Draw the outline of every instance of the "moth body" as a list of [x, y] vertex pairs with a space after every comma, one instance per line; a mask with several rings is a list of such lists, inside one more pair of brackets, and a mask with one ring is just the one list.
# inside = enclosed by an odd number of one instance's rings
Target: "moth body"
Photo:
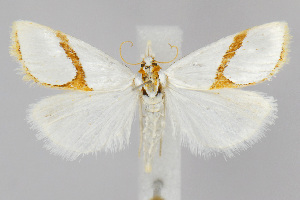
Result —
[[154, 154], [161, 145], [165, 125], [164, 112], [164, 104], [163, 100], [164, 96], [160, 92], [156, 97], [152, 98], [145, 95], [142, 95], [142, 117], [141, 119], [144, 126], [142, 131], [143, 151], [145, 163], [145, 171], [147, 172], [151, 172], [151, 164], [153, 157]]
[[164, 130], [165, 124], [165, 116], [164, 109], [165, 111], [164, 99], [164, 95], [162, 91], [162, 84], [160, 80], [160, 74], [163, 78], [163, 74], [159, 73], [161, 68], [155, 60], [153, 55], [151, 53], [151, 48], [150, 43], [148, 43], [145, 57], [141, 63], [141, 67], [139, 71], [141, 75], [140, 79], [143, 84], [141, 91], [141, 98], [142, 111], [140, 120], [144, 127], [142, 128], [141, 139], [145, 163], [145, 172], [151, 172], [151, 164], [154, 154], [157, 150], [159, 146], [161, 147], [162, 138]]

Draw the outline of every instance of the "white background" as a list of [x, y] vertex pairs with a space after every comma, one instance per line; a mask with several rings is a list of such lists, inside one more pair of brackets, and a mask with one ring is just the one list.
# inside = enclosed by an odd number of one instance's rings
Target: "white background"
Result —
[[[249, 87], [246, 89], [264, 92], [278, 99], [279, 109], [276, 125], [271, 126], [266, 138], [248, 150], [226, 161], [220, 156], [207, 160], [194, 156], [186, 149], [182, 149], [182, 200], [261, 200], [278, 199], [296, 200], [300, 199], [300, 120], [299, 116], [300, 52], [300, 13], [300, 1], [257, 0], [239, 1], [229, 0], [225, 1], [205, 0], [166, 1], [161, 0], [85, 1], [76, 0], [70, 1], [54, 0], [48, 1], [0, 0], [0, 8], [0, 106], [0, 200], [96, 200], [100, 199], [121, 200], [136, 200], [138, 192], [138, 152], [139, 130], [137, 120], [133, 127], [130, 145], [125, 151], [113, 154], [101, 153], [84, 157], [80, 161], [68, 162], [49, 154], [42, 146], [42, 142], [36, 140], [34, 133], [24, 119], [28, 105], [37, 101], [43, 97], [61, 92], [57, 90], [38, 87], [32, 87], [21, 80], [21, 76], [15, 73], [19, 65], [8, 54], [10, 27], [13, 21], [21, 19], [39, 23], [67, 33], [91, 44], [119, 60], [119, 45], [126, 40], [136, 41], [136, 25], [179, 25], [183, 31], [183, 56], [197, 49], [226, 36], [257, 25], [275, 21], [288, 21], [292, 36], [290, 60], [272, 81]], [[139, 62], [136, 48], [128, 48], [125, 54], [127, 60]]]

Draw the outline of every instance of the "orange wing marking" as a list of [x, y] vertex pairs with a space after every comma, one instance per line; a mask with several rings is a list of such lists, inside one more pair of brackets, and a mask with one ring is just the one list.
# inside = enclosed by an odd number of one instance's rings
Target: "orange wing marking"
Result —
[[93, 89], [88, 87], [86, 82], [85, 79], [85, 74], [79, 59], [76, 53], [70, 46], [68, 42], [70, 42], [69, 41], [66, 35], [59, 31], [56, 32], [56, 36], [61, 40], [60, 45], [64, 50], [67, 56], [71, 60], [73, 64], [76, 69], [76, 75], [73, 80], [65, 84], [61, 85], [53, 85], [45, 83], [40, 82], [37, 78], [32, 75], [29, 70], [26, 66], [24, 61], [22, 57], [21, 49], [18, 37], [17, 29], [12, 34], [11, 38], [12, 38], [13, 43], [10, 50], [10, 53], [16, 57], [21, 63], [23, 67], [23, 69], [25, 73], [24, 80], [32, 80], [42, 85], [52, 87], [58, 87], [64, 89], [71, 89], [88, 91], [92, 91]]
[[278, 72], [278, 71], [283, 65], [287, 60], [287, 54], [289, 50], [288, 49], [290, 37], [289, 35], [289, 31], [287, 25], [286, 25], [285, 29], [284, 40], [281, 53], [280, 56], [280, 57], [275, 67], [270, 74], [270, 76], [272, 76], [276, 73]]
[[229, 47], [229, 48], [223, 57], [222, 61], [219, 67], [218, 68], [217, 74], [215, 80], [215, 81], [210, 88], [211, 89], [231, 88], [236, 88], [242, 85], [240, 84], [236, 84], [234, 83], [224, 76], [224, 71], [230, 61], [234, 56], [236, 52], [242, 45], [244, 39], [247, 35], [247, 30], [241, 32], [235, 36], [233, 42]]
[[25, 75], [23, 78], [25, 80], [34, 80], [35, 82], [39, 82], [37, 78], [36, 78], [31, 74], [29, 72], [28, 68], [26, 67], [24, 62], [22, 56], [20, 48], [20, 44], [18, 39], [18, 35], [17, 31], [14, 31], [11, 36], [13, 43], [11, 47], [10, 48], [10, 54], [16, 57], [21, 63], [22, 64]]
[[56, 31], [56, 36], [61, 40], [60, 45], [64, 50], [68, 58], [72, 60], [72, 62], [76, 69], [76, 75], [74, 79], [72, 81], [62, 85], [53, 85], [57, 87], [62, 87], [70, 89], [74, 89], [88, 91], [92, 91], [93, 89], [88, 87], [86, 82], [85, 79], [85, 73], [82, 67], [82, 65], [75, 51], [70, 47], [68, 38], [67, 37], [65, 34], [59, 31]]

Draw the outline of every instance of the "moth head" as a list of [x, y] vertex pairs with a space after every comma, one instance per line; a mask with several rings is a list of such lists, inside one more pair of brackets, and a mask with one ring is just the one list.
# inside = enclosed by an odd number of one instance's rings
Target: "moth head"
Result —
[[141, 63], [141, 67], [140, 71], [143, 71], [148, 74], [150, 73], [154, 73], [159, 71], [161, 68], [158, 64], [158, 62], [153, 58], [155, 57], [150, 56], [146, 56], [148, 57], [145, 57]]

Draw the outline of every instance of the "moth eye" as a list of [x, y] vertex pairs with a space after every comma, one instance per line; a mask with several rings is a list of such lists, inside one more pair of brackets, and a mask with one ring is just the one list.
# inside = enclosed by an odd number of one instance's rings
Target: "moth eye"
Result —
[[153, 66], [157, 66], [157, 63], [155, 62], [152, 63]]
[[146, 65], [143, 63], [142, 62], [141, 67], [144, 67]]

